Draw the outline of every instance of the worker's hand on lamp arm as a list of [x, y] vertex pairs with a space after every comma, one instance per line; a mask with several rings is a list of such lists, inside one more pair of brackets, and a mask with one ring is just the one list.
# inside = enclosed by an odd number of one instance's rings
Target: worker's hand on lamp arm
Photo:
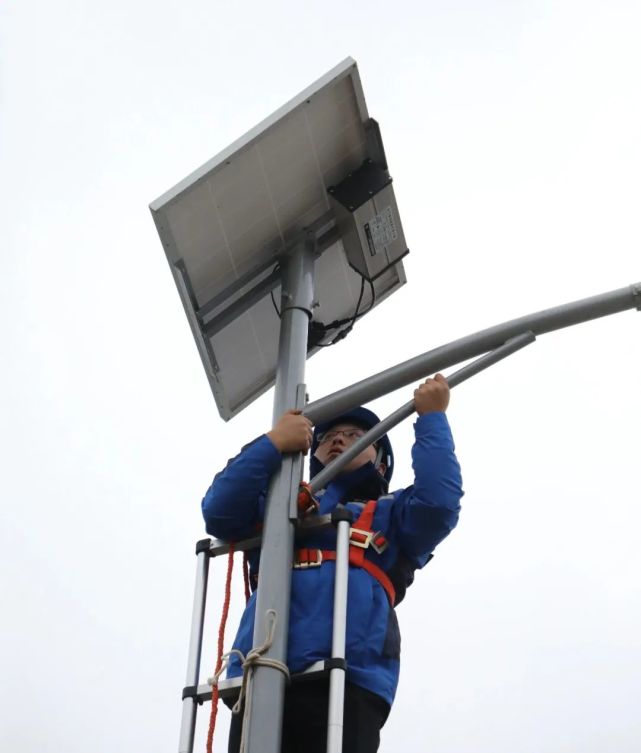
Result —
[[442, 374], [438, 373], [432, 378], [429, 378], [414, 391], [414, 405], [417, 412], [420, 415], [432, 412], [445, 412], [449, 404], [450, 390], [447, 380]]
[[300, 410], [289, 410], [284, 413], [277, 422], [273, 429], [266, 434], [278, 450], [282, 453], [302, 452], [307, 453], [311, 446], [313, 435], [313, 425], [311, 421], [303, 415]]

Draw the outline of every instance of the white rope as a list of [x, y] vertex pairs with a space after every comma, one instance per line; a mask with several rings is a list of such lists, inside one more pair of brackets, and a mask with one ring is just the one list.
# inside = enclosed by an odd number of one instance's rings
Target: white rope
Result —
[[233, 649], [222, 656], [221, 666], [214, 676], [208, 679], [208, 685], [217, 686], [220, 676], [227, 666], [231, 657], [235, 654], [239, 657], [243, 671], [243, 676], [238, 699], [232, 709], [232, 713], [237, 714], [242, 710], [243, 702], [247, 697], [244, 713], [239, 753], [245, 753], [245, 735], [247, 723], [251, 714], [251, 683], [253, 676], [253, 672], [256, 666], [266, 666], [282, 672], [289, 682], [290, 674], [286, 664], [278, 660], [267, 658], [262, 655], [271, 648], [277, 621], [277, 614], [275, 610], [270, 609], [265, 613], [267, 630], [267, 634], [263, 644], [249, 651], [246, 657], [239, 649]]

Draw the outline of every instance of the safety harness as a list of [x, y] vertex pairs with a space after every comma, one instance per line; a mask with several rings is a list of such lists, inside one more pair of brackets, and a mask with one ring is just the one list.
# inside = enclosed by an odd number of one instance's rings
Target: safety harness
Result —
[[[389, 576], [377, 565], [365, 556], [368, 548], [380, 555], [387, 547], [388, 543], [381, 531], [375, 532], [372, 526], [377, 504], [377, 500], [370, 500], [365, 505], [359, 517], [350, 529], [349, 564], [364, 569], [378, 581], [386, 592], [391, 606], [394, 607], [396, 598], [395, 588]], [[294, 550], [293, 569], [300, 569], [320, 567], [324, 561], [336, 561], [336, 551], [307, 548]]]
[[[364, 569], [378, 581], [384, 589], [393, 609], [396, 599], [396, 590], [389, 576], [371, 560], [365, 557], [366, 551], [370, 548], [379, 555], [387, 549], [388, 543], [382, 532], [373, 530], [373, 521], [376, 509], [377, 501], [371, 500], [364, 505], [361, 514], [350, 529], [349, 564]], [[208, 680], [212, 687], [212, 705], [206, 747], [207, 753], [212, 753], [214, 731], [216, 724], [218, 704], [218, 680], [231, 654], [223, 655], [224, 632], [229, 609], [233, 563], [234, 543], [229, 545], [228, 566], [225, 591], [225, 601], [219, 629], [216, 668], [214, 676]], [[323, 562], [336, 561], [336, 551], [306, 548], [301, 548], [294, 551], [293, 569], [302, 569], [322, 566]], [[319, 513], [319, 504], [307, 483], [301, 482], [297, 503], [300, 518]], [[250, 595], [250, 577], [246, 552], [243, 561], [243, 570], [246, 604]], [[264, 645], [258, 649], [259, 656], [272, 644], [269, 637]], [[258, 664], [268, 662], [260, 657], [251, 656], [251, 664]], [[252, 585], [256, 589], [258, 582], [258, 572], [251, 576]], [[250, 664], [248, 655], [243, 662], [243, 674], [246, 675], [246, 665]], [[276, 667], [288, 674], [286, 665]]]

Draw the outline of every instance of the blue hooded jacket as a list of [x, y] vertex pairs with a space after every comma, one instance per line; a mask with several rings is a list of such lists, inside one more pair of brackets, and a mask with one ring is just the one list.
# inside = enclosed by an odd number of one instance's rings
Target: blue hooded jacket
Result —
[[[412, 449], [414, 485], [378, 498], [372, 529], [384, 533], [389, 546], [381, 555], [367, 549], [366, 556], [391, 576], [402, 562], [403, 583], [392, 577], [397, 587], [397, 605], [413, 578], [413, 571], [424, 566], [435, 548], [457, 524], [462, 494], [460, 468], [454, 453], [454, 444], [445, 413], [433, 412], [418, 417], [415, 423], [415, 442]], [[363, 568], [349, 566], [346, 646], [347, 680], [380, 696], [391, 705], [397, 688], [400, 663], [400, 634], [395, 613], [381, 584]], [[264, 519], [266, 492], [270, 478], [280, 465], [281, 455], [268, 437], [263, 435], [243, 449], [215, 478], [201, 505], [208, 534], [224, 540], [240, 540], [254, 535]], [[287, 665], [292, 673], [301, 672], [315, 662], [331, 657], [332, 617], [335, 563], [327, 560], [320, 567], [292, 570], [292, 576]], [[358, 469], [338, 476], [319, 494], [320, 514], [330, 513], [340, 503], [351, 509], [356, 520], [360, 514], [363, 500], [353, 500], [353, 490], [375, 485], [378, 473], [371, 462]], [[252, 648], [256, 595], [254, 591], [245, 609], [233, 646], [245, 654]], [[335, 531], [329, 530], [305, 538], [305, 547], [335, 550]], [[243, 674], [239, 663], [233, 660], [227, 673], [231, 677]], [[257, 551], [250, 558], [251, 573], [255, 576], [259, 559]]]

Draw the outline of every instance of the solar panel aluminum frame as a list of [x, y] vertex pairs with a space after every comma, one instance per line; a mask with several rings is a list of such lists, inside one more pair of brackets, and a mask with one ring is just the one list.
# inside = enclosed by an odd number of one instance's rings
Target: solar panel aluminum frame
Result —
[[[369, 117], [355, 60], [348, 58], [155, 201], [150, 208], [221, 416], [227, 421], [273, 385], [277, 361], [278, 323], [270, 296], [279, 297], [280, 280], [276, 266], [279, 259], [311, 232], [317, 240], [316, 288], [318, 305], [315, 312], [325, 323], [351, 316], [358, 301], [360, 278], [350, 267], [340, 235], [335, 203], [326, 190], [368, 158], [387, 170], [386, 158], [377, 124]], [[254, 247], [243, 247], [239, 266], [226, 239], [222, 253], [210, 252], [208, 237], [217, 235], [211, 215], [217, 215], [223, 230], [220, 206], [230, 214], [235, 210], [226, 197], [227, 185], [215, 195], [226, 175], [233, 175], [234, 165], [243, 165], [255, 151], [260, 161], [264, 159], [266, 143], [277, 144], [285, 157], [289, 157], [289, 143], [278, 145], [277, 136], [298, 118], [310, 119], [310, 112], [325, 119], [335, 129], [306, 122], [311, 137], [308, 147], [293, 153], [295, 158], [307, 159], [313, 151], [316, 168], [303, 174], [321, 200], [308, 211], [306, 205], [287, 227], [278, 226], [278, 232], [261, 236]], [[407, 281], [400, 261], [373, 282], [374, 301], [367, 286], [360, 310], [377, 305]], [[268, 178], [281, 179], [273, 164], [271, 173], [264, 172], [265, 193], [271, 193]], [[308, 356], [318, 351], [336, 332], [329, 332], [326, 339], [310, 348]], [[247, 212], [235, 223], [240, 226], [255, 219]], [[197, 254], [190, 250], [194, 237], [202, 240]], [[270, 196], [277, 223], [280, 208]], [[241, 341], [250, 344], [244, 349], [238, 346]], [[347, 158], [339, 149], [348, 148]], [[333, 166], [323, 171], [327, 161]], [[233, 184], [228, 194], [239, 188]], [[318, 137], [313, 141], [310, 128]]]

